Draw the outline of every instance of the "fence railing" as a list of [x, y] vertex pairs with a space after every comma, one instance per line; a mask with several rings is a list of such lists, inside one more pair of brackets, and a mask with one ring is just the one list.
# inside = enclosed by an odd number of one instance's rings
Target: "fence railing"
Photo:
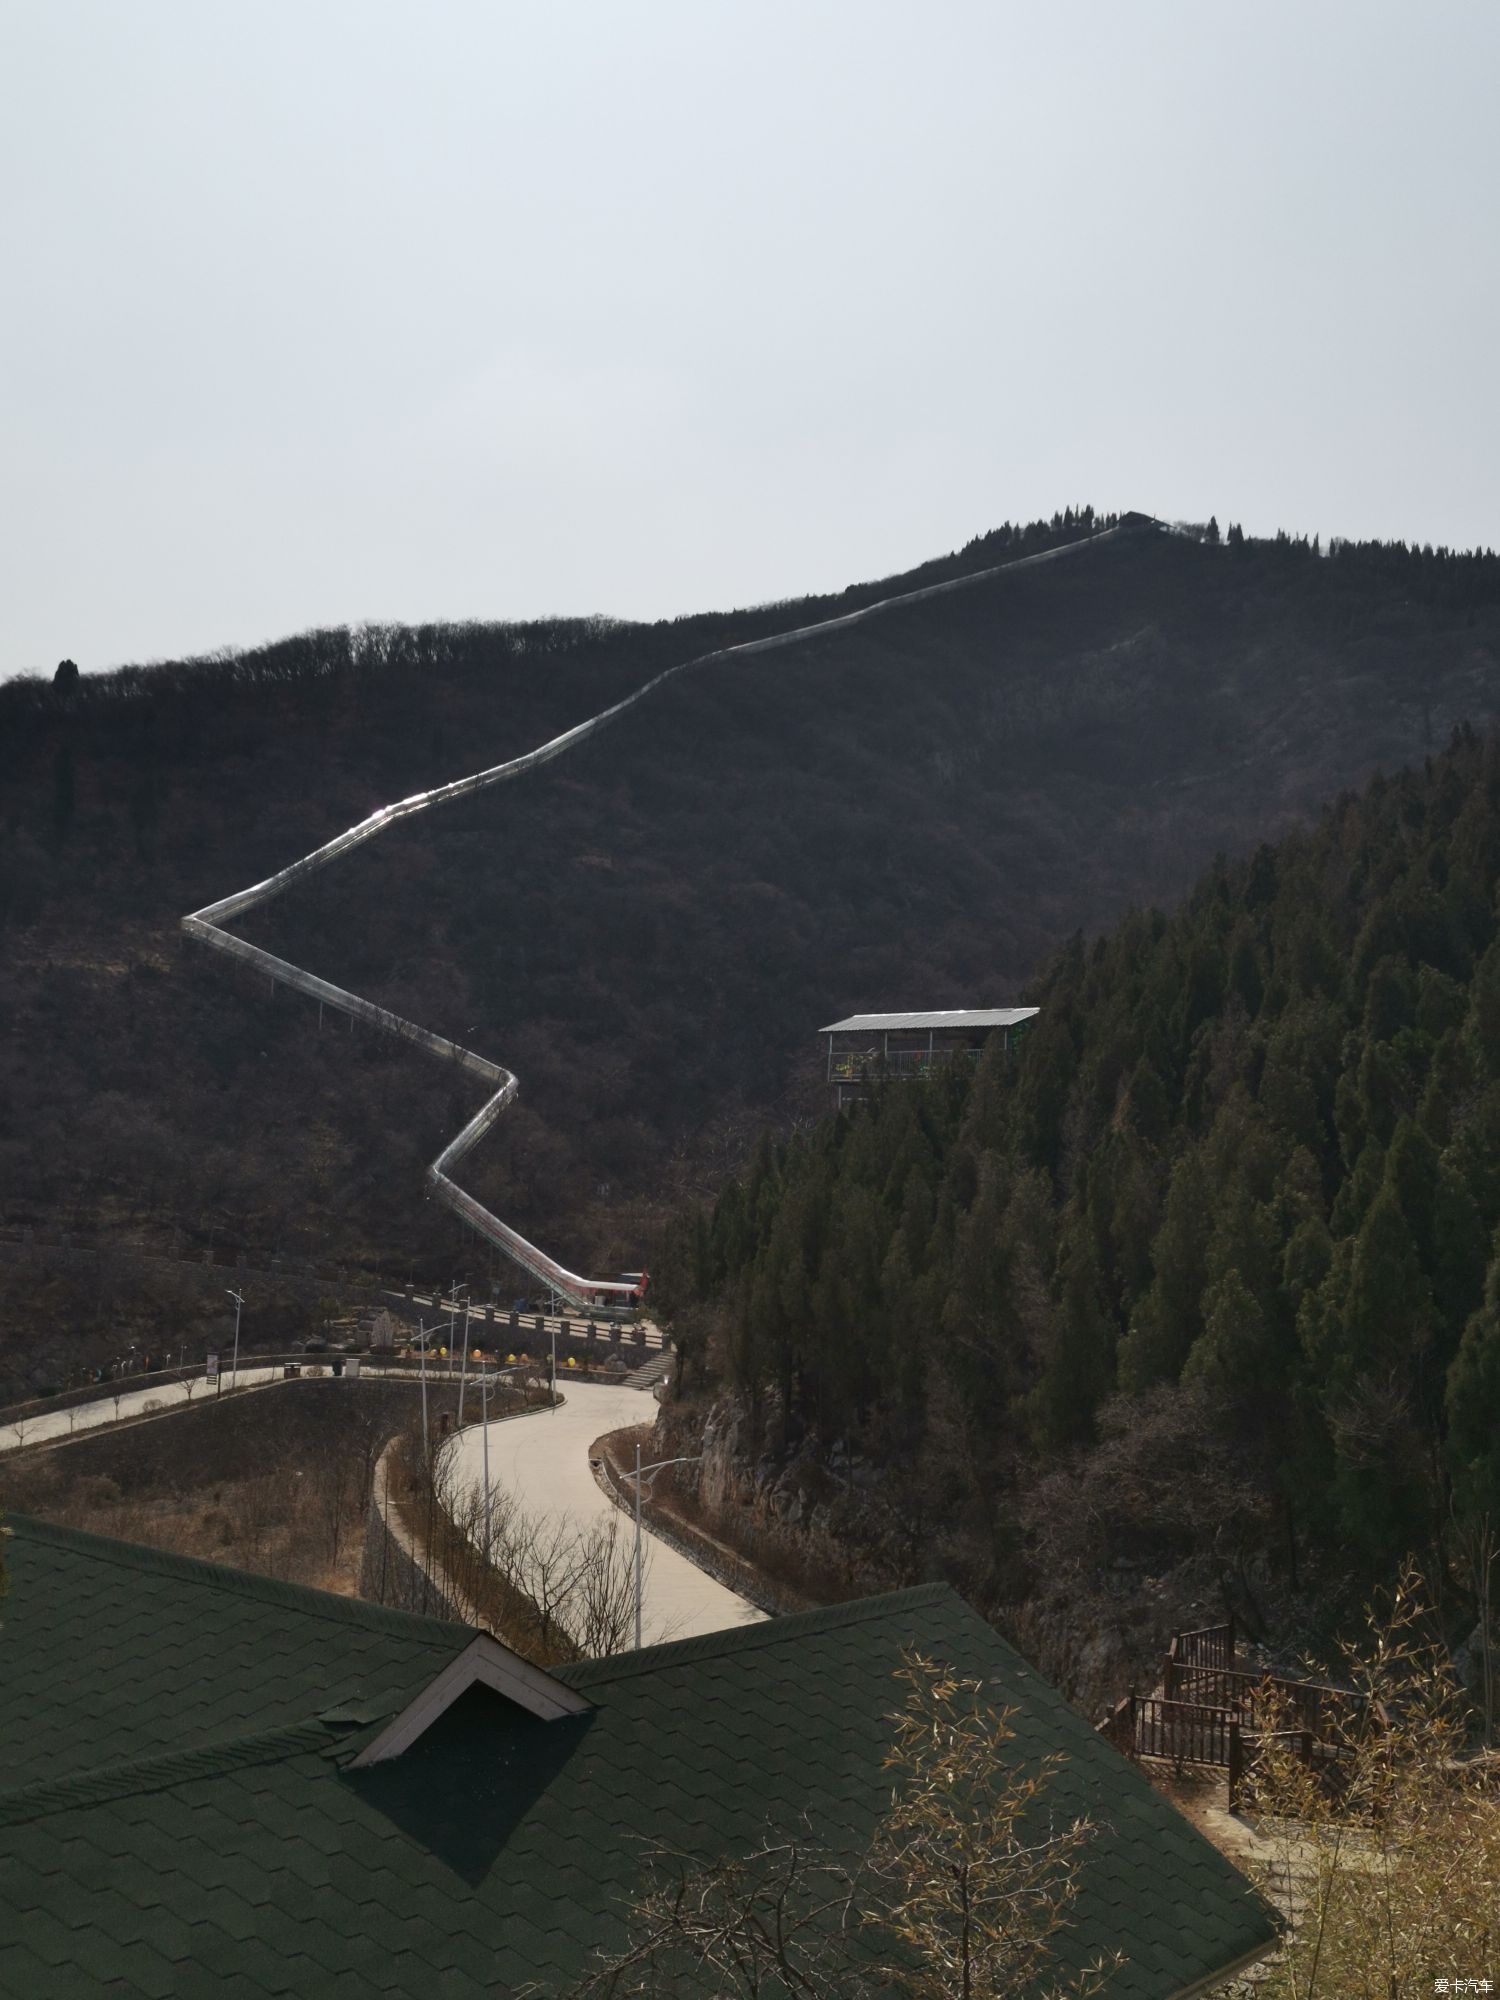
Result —
[[1362, 1727], [1366, 1718], [1366, 1699], [1355, 1691], [1233, 1667], [1188, 1666], [1169, 1657], [1163, 1672], [1164, 1695], [1175, 1700], [1205, 1704], [1232, 1711], [1248, 1724], [1271, 1726], [1276, 1724], [1311, 1731], [1315, 1736], [1341, 1742]]
[[1236, 1628], [1232, 1617], [1218, 1625], [1174, 1634], [1168, 1649], [1167, 1660], [1184, 1666], [1226, 1668], [1233, 1668], [1235, 1661]]
[[835, 1053], [831, 1059], [829, 1074], [832, 1081], [856, 1081], [866, 1078], [923, 1076], [952, 1063], [966, 1061], [976, 1065], [983, 1053], [982, 1049], [958, 1048], [952, 1049], [891, 1051], [883, 1056], [878, 1050]]
[[1320, 1784], [1337, 1794], [1347, 1783], [1350, 1752], [1342, 1746], [1320, 1742], [1314, 1730], [1302, 1727], [1275, 1730], [1252, 1728], [1231, 1711], [1154, 1696], [1125, 1696], [1100, 1727], [1100, 1733], [1126, 1756], [1152, 1758], [1172, 1763], [1225, 1769], [1230, 1810], [1239, 1806], [1257, 1755], [1272, 1741], [1282, 1744], [1296, 1761], [1314, 1770]]
[[1266, 1673], [1235, 1665], [1233, 1620], [1173, 1636], [1163, 1663], [1162, 1694], [1125, 1696], [1099, 1726], [1099, 1732], [1126, 1756], [1226, 1768], [1230, 1809], [1238, 1805], [1251, 1764], [1264, 1746], [1275, 1741], [1315, 1772], [1319, 1784], [1337, 1794], [1345, 1788], [1356, 1743], [1367, 1730], [1386, 1727], [1386, 1712], [1354, 1690]]
[[1159, 1697], [1137, 1695], [1132, 1697], [1131, 1739], [1135, 1754], [1181, 1762], [1228, 1767], [1232, 1740], [1239, 1734], [1239, 1719], [1223, 1709]]
[[1243, 1802], [1256, 1759], [1272, 1743], [1279, 1743], [1294, 1760], [1308, 1769], [1324, 1794], [1338, 1800], [1346, 1794], [1353, 1765], [1353, 1753], [1348, 1747], [1320, 1741], [1312, 1729], [1256, 1730], [1237, 1724], [1232, 1738], [1228, 1777], [1228, 1806], [1233, 1811]]

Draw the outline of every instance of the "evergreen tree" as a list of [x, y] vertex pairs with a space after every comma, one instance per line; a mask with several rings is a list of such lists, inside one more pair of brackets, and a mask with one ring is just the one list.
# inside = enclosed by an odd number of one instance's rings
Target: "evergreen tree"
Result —
[[1497, 1238], [1482, 1303], [1465, 1328], [1449, 1380], [1447, 1402], [1450, 1460], [1456, 1496], [1463, 1516], [1500, 1520], [1500, 1242]]
[[1151, 1287], [1137, 1307], [1119, 1351], [1120, 1386], [1129, 1393], [1139, 1393], [1159, 1381], [1174, 1381], [1202, 1328], [1201, 1302], [1207, 1276], [1206, 1255], [1214, 1201], [1199, 1154], [1191, 1152], [1180, 1161], [1172, 1176], [1162, 1226], [1150, 1250], [1155, 1273]]
[[1178, 913], [1140, 912], [1088, 945], [1075, 937], [1036, 982], [1037, 1028], [1014, 1056], [994, 1041], [978, 1070], [889, 1087], [781, 1153], [768, 1144], [665, 1265], [723, 1317], [727, 1352], [774, 1391], [792, 1423], [830, 1438], [856, 1430], [914, 1468], [955, 1518], [982, 1520], [995, 1575], [1015, 1554], [1015, 1483], [1058, 1450], [1107, 1451], [1100, 1411], [1116, 1386], [1148, 1428], [1157, 1397], [1203, 1392], [1265, 1456], [1261, 1475], [1292, 1534], [1336, 1536], [1371, 1560], [1434, 1533], [1445, 1500], [1433, 1468], [1447, 1463], [1459, 1507], [1496, 1506], [1494, 1357], [1500, 1342], [1500, 993], [1500, 747], [1461, 734], [1446, 757], [1339, 803], [1320, 830], [1212, 870]]
[[1094, 1413], [1112, 1386], [1115, 1327], [1102, 1304], [1092, 1256], [1086, 1244], [1064, 1254], [1060, 1275], [1060, 1300], [1053, 1335], [1042, 1358], [1041, 1375], [1029, 1397], [1032, 1437], [1043, 1452], [1086, 1441], [1093, 1435]]
[[1276, 1357], [1262, 1308], [1236, 1269], [1229, 1268], [1211, 1289], [1205, 1300], [1205, 1327], [1188, 1356], [1181, 1375], [1184, 1383], [1205, 1385], [1223, 1402], [1251, 1405], [1273, 1385]]

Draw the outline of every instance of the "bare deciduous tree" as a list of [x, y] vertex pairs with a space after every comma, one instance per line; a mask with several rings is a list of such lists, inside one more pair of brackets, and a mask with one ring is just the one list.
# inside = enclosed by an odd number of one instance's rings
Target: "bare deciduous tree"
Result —
[[1368, 1726], [1351, 1733], [1337, 1764], [1303, 1757], [1297, 1729], [1266, 1731], [1252, 1777], [1250, 1800], [1275, 1837], [1276, 1857], [1267, 1872], [1267, 1887], [1290, 1889], [1294, 1925], [1284, 1956], [1262, 1989], [1268, 2000], [1406, 2000], [1432, 1993], [1436, 1974], [1492, 1976], [1500, 1930], [1500, 1799], [1489, 1760], [1464, 1756], [1467, 1716], [1457, 1676], [1433, 1629], [1420, 1576], [1408, 1567], [1385, 1610], [1370, 1608], [1365, 1642], [1344, 1649], [1345, 1676], [1365, 1699]]
[[1500, 1540], [1490, 1515], [1486, 1512], [1465, 1523], [1455, 1519], [1450, 1526], [1449, 1539], [1453, 1560], [1465, 1588], [1472, 1594], [1479, 1619], [1476, 1630], [1484, 1744], [1487, 1749], [1494, 1746], [1494, 1669], [1492, 1659], [1492, 1622], [1494, 1571], [1500, 1560]]
[[[889, 1934], [897, 1945], [903, 1992], [915, 2000], [971, 2000], [971, 1996], [1031, 1992], [1046, 1973], [1052, 1944], [1065, 1927], [1079, 1884], [1078, 1861], [1095, 1828], [1087, 1816], [1055, 1821], [1045, 1800], [1065, 1760], [1059, 1752], [1028, 1768], [1003, 1754], [1014, 1740], [1013, 1709], [997, 1711], [984, 1701], [982, 1686], [915, 1652], [906, 1656], [896, 1678], [908, 1691], [886, 1767], [896, 1775], [893, 1797], [870, 1850], [867, 1864], [876, 1889], [865, 1910], [867, 1921]], [[1097, 1960], [1076, 1979], [1050, 1988], [1059, 1995], [1097, 1992], [1108, 1966]]]
[[318, 1517], [326, 1538], [327, 1556], [331, 1563], [337, 1563], [351, 1519], [358, 1519], [358, 1472], [345, 1457], [332, 1457], [318, 1467], [314, 1475], [314, 1500]]
[[[581, 1539], [581, 1564], [567, 1615], [572, 1635], [584, 1657], [601, 1658], [624, 1652], [633, 1645], [635, 1594], [632, 1552], [626, 1546], [618, 1518], [594, 1524]], [[648, 1559], [643, 1555], [643, 1590]]]
[[780, 1840], [767, 1836], [749, 1855], [705, 1866], [663, 1848], [650, 1857], [651, 1886], [630, 1912], [628, 1944], [584, 1977], [569, 2000], [677, 2000], [677, 1996], [712, 1994], [719, 2000], [756, 2000], [773, 1993], [797, 2000], [862, 2000], [880, 1990], [871, 1968], [859, 1964], [849, 1936], [857, 1924], [858, 1871], [829, 1856], [813, 1838]]
[[[530, 1512], [501, 1487], [492, 1489], [487, 1517], [482, 1489], [459, 1478], [451, 1454], [436, 1455], [427, 1475], [428, 1538], [459, 1588], [474, 1602], [496, 1583], [505, 1599], [520, 1601], [530, 1615], [507, 1621], [505, 1637], [516, 1649], [543, 1664], [574, 1657], [602, 1657], [626, 1651], [633, 1645], [635, 1588], [633, 1548], [617, 1519], [581, 1526], [561, 1516]], [[419, 1481], [424, 1476], [419, 1442], [408, 1461]], [[651, 1557], [647, 1549], [642, 1564], [642, 1592], [649, 1588]]]
[[1078, 1972], [1057, 1972], [1053, 1949], [1078, 1890], [1081, 1855], [1095, 1828], [1083, 1817], [1054, 1822], [1045, 1800], [1062, 1760], [1048, 1757], [1028, 1769], [1005, 1758], [1012, 1711], [997, 1712], [983, 1701], [983, 1686], [912, 1652], [897, 1675], [908, 1691], [885, 1767], [894, 1774], [893, 1798], [865, 1854], [834, 1853], [810, 1827], [793, 1836], [768, 1833], [750, 1854], [707, 1864], [661, 1848], [648, 1857], [650, 1885], [628, 1914], [626, 1945], [600, 1962], [573, 1990], [572, 2000], [682, 2000], [711, 1993], [718, 2000], [761, 2000], [772, 1993], [800, 2000], [1004, 2000], [1023, 1992], [1044, 2000], [1084, 2000], [1103, 1991], [1119, 1959], [1096, 1958]]

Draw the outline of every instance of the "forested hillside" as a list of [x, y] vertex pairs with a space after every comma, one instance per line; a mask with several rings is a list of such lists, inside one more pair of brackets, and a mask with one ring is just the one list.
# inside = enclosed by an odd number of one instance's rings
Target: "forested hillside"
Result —
[[[1487, 720], [1500, 690], [1500, 563], [1442, 552], [1186, 537], [1146, 531], [775, 654], [685, 676], [544, 773], [403, 824], [246, 923], [272, 949], [516, 1068], [522, 1097], [467, 1167], [485, 1204], [584, 1269], [635, 1266], [663, 1216], [743, 1162], [756, 1130], [816, 1112], [816, 1027], [853, 1008], [1006, 1000], [1061, 939], [1183, 890], [1208, 859], [1301, 823], [1342, 785], [1409, 760], [1460, 720]], [[0, 1221], [188, 1254], [231, 1247], [262, 1267], [279, 1255], [386, 1275], [512, 1283], [452, 1221], [421, 1202], [423, 1166], [478, 1104], [473, 1090], [422, 1055], [318, 1018], [317, 1007], [242, 978], [179, 938], [182, 913], [262, 877], [382, 804], [528, 748], [683, 658], [1089, 534], [1094, 517], [1070, 512], [1023, 529], [1006, 527], [919, 571], [821, 600], [641, 627], [597, 621], [319, 633], [239, 657], [0, 687]], [[10, 1369], [40, 1383], [56, 1374], [58, 1328], [88, 1344], [130, 1289], [78, 1288], [65, 1270], [0, 1258]], [[174, 1339], [206, 1330], [173, 1308]]]
[[1112, 1566], [1153, 1580], [1182, 1615], [1223, 1592], [1252, 1624], [1307, 1576], [1361, 1583], [1500, 1507], [1500, 739], [1463, 729], [1447, 753], [1339, 801], [1316, 829], [1213, 867], [1174, 913], [1134, 913], [1093, 942], [1071, 939], [1029, 989], [1040, 1014], [1014, 1057], [995, 1040], [977, 1072], [879, 1086], [872, 1098], [780, 1146], [764, 1140], [747, 1175], [675, 1229], [659, 1276], [701, 1374], [738, 1392], [750, 1414], [742, 1448], [748, 1460], [802, 1456], [879, 1469], [866, 1506], [845, 1513], [897, 1574], [948, 1567], [984, 1600], [1021, 1616], [1091, 1603]]

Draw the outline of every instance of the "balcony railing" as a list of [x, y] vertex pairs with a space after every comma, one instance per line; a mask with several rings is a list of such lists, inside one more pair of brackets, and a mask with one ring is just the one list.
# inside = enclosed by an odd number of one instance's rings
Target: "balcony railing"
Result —
[[929, 1074], [935, 1069], [956, 1061], [967, 1061], [976, 1065], [983, 1051], [977, 1047], [933, 1050], [899, 1050], [883, 1056], [879, 1050], [833, 1053], [829, 1073], [830, 1081], [852, 1082], [881, 1076], [907, 1078]]

